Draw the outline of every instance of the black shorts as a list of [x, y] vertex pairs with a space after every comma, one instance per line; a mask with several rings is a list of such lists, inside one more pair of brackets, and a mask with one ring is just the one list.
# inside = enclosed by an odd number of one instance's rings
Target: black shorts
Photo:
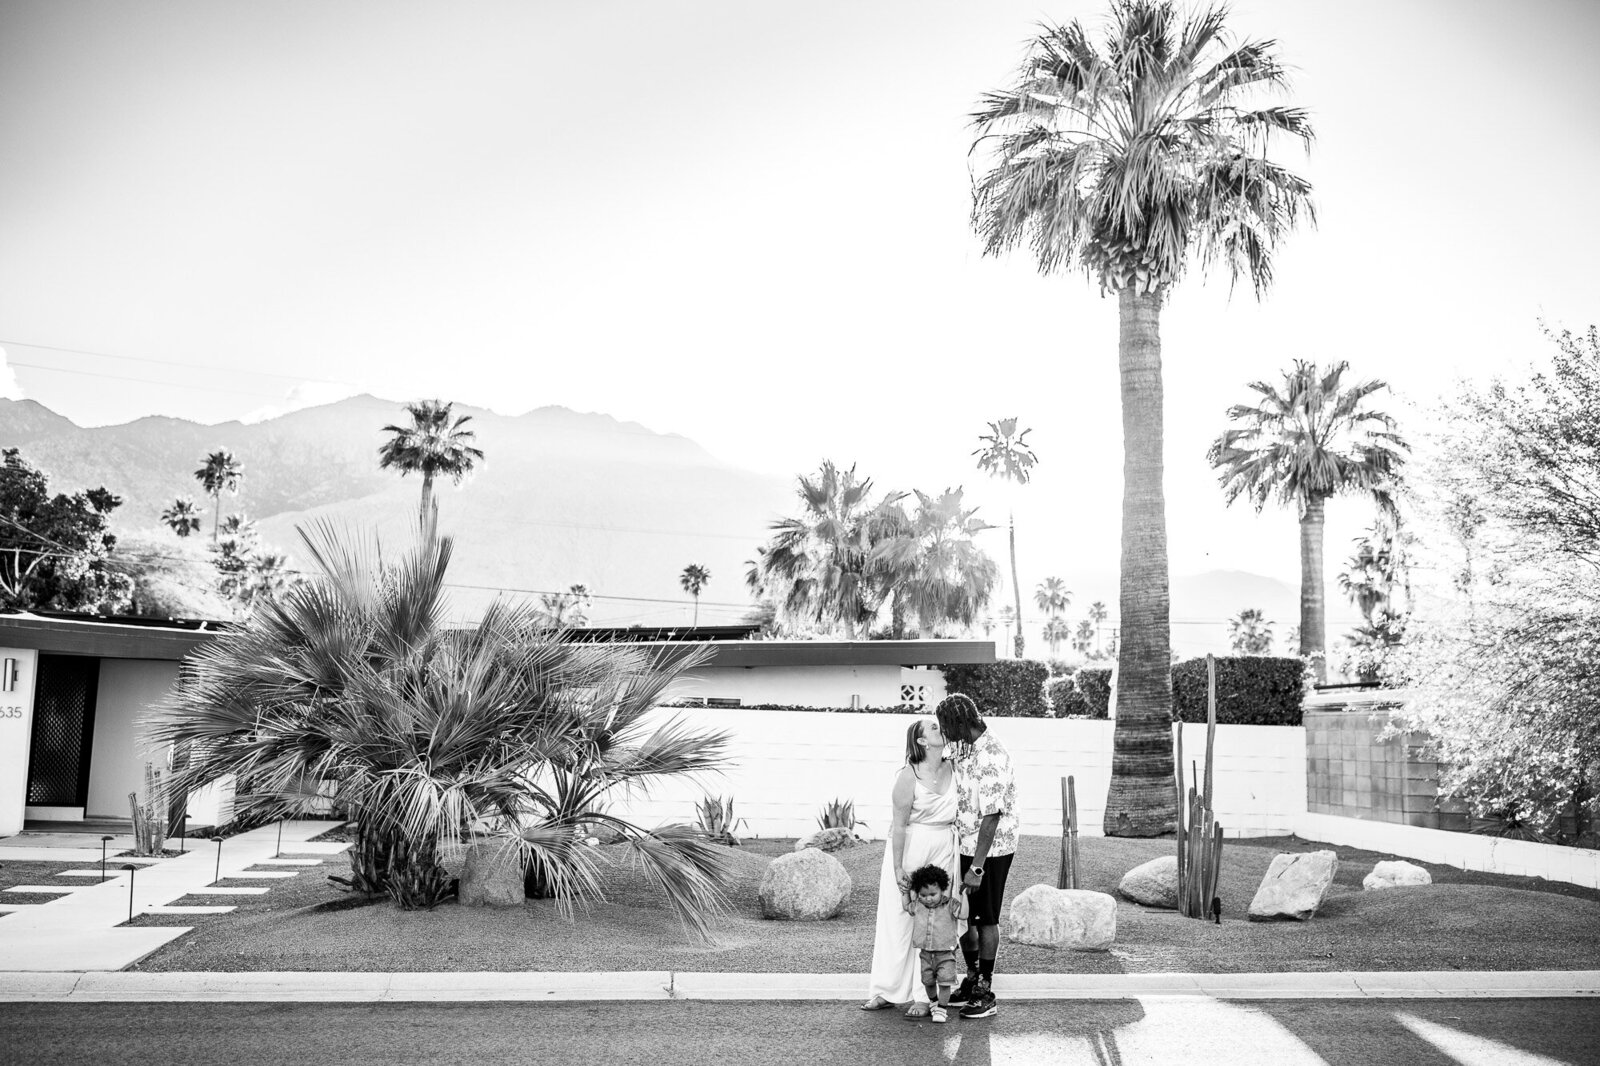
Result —
[[[1013, 855], [1008, 854], [999, 856], [990, 855], [986, 858], [981, 884], [968, 892], [969, 912], [967, 920], [971, 927], [998, 925], [1008, 873], [1012, 863]], [[972, 865], [973, 857], [963, 854], [960, 858], [960, 873], [964, 879]]]

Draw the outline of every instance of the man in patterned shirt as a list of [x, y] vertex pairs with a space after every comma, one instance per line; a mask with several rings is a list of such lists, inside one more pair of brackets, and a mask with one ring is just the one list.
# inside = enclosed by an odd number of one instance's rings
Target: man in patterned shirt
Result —
[[999, 943], [999, 918], [1007, 877], [1019, 839], [1014, 776], [1009, 752], [989, 732], [972, 698], [956, 693], [942, 700], [935, 711], [946, 740], [957, 746], [956, 766], [959, 795], [957, 822], [960, 838], [960, 869], [970, 908], [968, 929], [960, 941], [968, 974], [949, 1001], [953, 1004], [963, 1004], [961, 1018], [983, 1018], [997, 1014], [996, 1000], [990, 989]]

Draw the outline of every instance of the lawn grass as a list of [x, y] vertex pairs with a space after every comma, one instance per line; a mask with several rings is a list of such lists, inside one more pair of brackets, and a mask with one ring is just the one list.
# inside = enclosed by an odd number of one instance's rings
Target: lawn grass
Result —
[[[195, 930], [139, 963], [140, 970], [563, 971], [664, 970], [711, 972], [864, 972], [869, 969], [882, 843], [870, 843], [835, 853], [852, 877], [855, 889], [842, 914], [826, 923], [762, 920], [755, 892], [767, 863], [793, 845], [788, 841], [757, 840], [729, 850], [733, 910], [720, 922], [716, 944], [694, 943], [680, 930], [655, 892], [619, 850], [604, 850], [612, 869], [608, 900], [566, 921], [551, 901], [529, 901], [517, 909], [464, 908], [452, 902], [430, 911], [401, 911], [384, 902], [364, 906], [325, 878], [348, 868], [342, 856], [271, 884], [265, 896], [227, 898], [238, 910], [222, 916], [141, 916], [133, 924], [186, 924]], [[1110, 952], [1080, 953], [1009, 944], [1002, 947], [1001, 968], [1008, 972], [1095, 973], [1328, 971], [1332, 970], [1587, 969], [1600, 967], [1600, 892], [1538, 879], [1474, 873], [1426, 864], [1436, 884], [1363, 893], [1359, 883], [1375, 862], [1392, 856], [1337, 846], [1341, 870], [1320, 914], [1310, 922], [1255, 923], [1242, 917], [1274, 854], [1331, 847], [1287, 838], [1227, 841], [1220, 890], [1225, 908], [1220, 926], [1119, 900], [1117, 940]], [[1111, 893], [1126, 870], [1174, 850], [1173, 840], [1081, 839], [1082, 887]], [[1057, 840], [1026, 837], [1008, 882], [1007, 899], [1035, 883], [1055, 884]], [[218, 897], [191, 896], [177, 902], [218, 902]]]

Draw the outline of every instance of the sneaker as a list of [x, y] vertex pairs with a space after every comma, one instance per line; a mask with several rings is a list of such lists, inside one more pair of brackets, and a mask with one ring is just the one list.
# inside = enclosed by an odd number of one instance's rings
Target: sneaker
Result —
[[963, 1006], [971, 1000], [974, 989], [978, 982], [976, 974], [968, 974], [954, 990], [949, 998], [949, 1005], [954, 1006]]
[[949, 1020], [946, 1008], [935, 1004], [930, 1008], [930, 1020], [934, 1023], [945, 1023]]
[[959, 1012], [961, 1019], [975, 1019], [991, 1017], [997, 1014], [997, 999], [991, 992], [987, 983], [979, 981], [967, 1003]]

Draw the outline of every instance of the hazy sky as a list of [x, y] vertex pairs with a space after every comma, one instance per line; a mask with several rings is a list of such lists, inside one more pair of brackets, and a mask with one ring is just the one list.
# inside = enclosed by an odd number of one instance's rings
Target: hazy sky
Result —
[[[1028, 258], [983, 259], [969, 228], [968, 114], [982, 92], [1007, 83], [1038, 20], [1100, 19], [1102, 2], [711, 2], [475, 3], [2, 0], [0, 15], [0, 341], [21, 392], [86, 425], [158, 413], [217, 423], [361, 390], [400, 400], [434, 395], [513, 414], [548, 403], [603, 412], [692, 437], [731, 462], [784, 475], [853, 460], [885, 488], [966, 486], [995, 522], [1005, 506], [969, 458], [986, 420], [1015, 414], [1032, 427], [1042, 466], [1017, 503], [1023, 576], [1114, 574], [1121, 476], [1115, 308], [1078, 275], [1040, 278]], [[1241, 36], [1275, 38], [1297, 73], [1293, 101], [1312, 110], [1320, 138], [1302, 169], [1315, 183], [1321, 228], [1292, 238], [1266, 303], [1192, 276], [1163, 316], [1172, 569], [1242, 568], [1297, 581], [1294, 516], [1225, 510], [1203, 452], [1248, 380], [1275, 375], [1295, 357], [1350, 360], [1356, 377], [1385, 377], [1406, 401], [1427, 401], [1460, 373], [1475, 378], [1543, 355], [1537, 319], [1577, 329], [1600, 318], [1600, 217], [1592, 196], [1600, 166], [1600, 5], [1587, 0], [1240, 0], [1230, 23]], [[1327, 555], [1334, 564], [1367, 518], [1364, 504], [1333, 503]], [[1079, 593], [1115, 602], [1114, 583]]]

